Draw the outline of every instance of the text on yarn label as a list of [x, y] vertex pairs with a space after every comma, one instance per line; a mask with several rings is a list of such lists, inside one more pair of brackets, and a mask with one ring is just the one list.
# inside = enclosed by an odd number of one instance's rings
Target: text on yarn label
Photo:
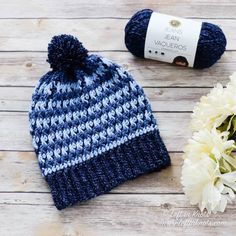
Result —
[[153, 12], [150, 19], [147, 31], [145, 43], [144, 53], [144, 57], [156, 60], [172, 63], [177, 65], [193, 67], [195, 58], [196, 51], [198, 43], [202, 23], [195, 21], [178, 17], [171, 16], [154, 12]]

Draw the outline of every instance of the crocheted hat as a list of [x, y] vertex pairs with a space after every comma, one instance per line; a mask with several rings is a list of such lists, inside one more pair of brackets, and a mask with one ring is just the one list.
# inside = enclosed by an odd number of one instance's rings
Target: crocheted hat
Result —
[[59, 210], [79, 202], [84, 201], [109, 191], [116, 186], [141, 174], [164, 168], [170, 164], [170, 158], [159, 134], [155, 118], [152, 113], [151, 106], [142, 89], [127, 72], [118, 65], [109, 60], [93, 54], [89, 55], [77, 38], [69, 35], [54, 36], [48, 47], [48, 60], [52, 69], [39, 80], [32, 95], [32, 104], [29, 112], [30, 130], [34, 147], [42, 173], [50, 187], [55, 205]]

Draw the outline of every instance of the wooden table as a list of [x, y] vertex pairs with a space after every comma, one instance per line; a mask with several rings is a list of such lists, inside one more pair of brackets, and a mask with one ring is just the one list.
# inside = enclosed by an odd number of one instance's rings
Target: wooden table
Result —
[[[218, 82], [226, 83], [230, 74], [236, 69], [236, 0], [200, 0], [196, 1], [184, 0], [122, 0], [107, 1], [103, 0], [69, 0], [39, 0], [0, 0], [0, 149], [0, 235], [49, 236], [126, 235], [235, 235], [236, 226], [236, 205], [228, 205], [226, 213], [214, 215], [202, 214], [195, 207], [190, 205], [183, 193], [180, 180], [183, 147], [190, 135], [188, 127], [192, 110], [195, 102], [212, 87]], [[172, 158], [172, 166], [159, 173], [149, 174], [128, 182], [115, 189], [110, 193], [71, 208], [61, 211], [57, 211], [52, 202], [48, 187], [42, 177], [32, 147], [28, 127], [28, 117], [27, 113], [30, 103], [33, 88], [40, 77], [50, 69], [46, 62], [47, 52], [47, 44], [54, 34], [69, 33], [78, 36], [87, 48], [94, 52], [111, 59], [125, 67], [143, 87], [152, 104], [153, 109], [159, 121], [159, 128]], [[169, 14], [208, 21], [219, 25], [223, 28], [228, 40], [227, 51], [219, 62], [210, 69], [200, 70], [176, 67], [159, 62], [134, 58], [126, 49], [124, 45], [124, 27], [128, 19], [133, 13], [142, 8], [150, 8]]]

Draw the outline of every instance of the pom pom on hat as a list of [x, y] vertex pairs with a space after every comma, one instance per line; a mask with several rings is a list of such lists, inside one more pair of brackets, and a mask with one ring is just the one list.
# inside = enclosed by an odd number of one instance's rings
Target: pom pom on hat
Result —
[[53, 70], [59, 70], [69, 72], [74, 70], [82, 65], [83, 65], [84, 60], [88, 55], [88, 51], [83, 46], [81, 42], [75, 37], [71, 35], [67, 35], [63, 34], [62, 35], [54, 36], [48, 46], [48, 61], [50, 65]]

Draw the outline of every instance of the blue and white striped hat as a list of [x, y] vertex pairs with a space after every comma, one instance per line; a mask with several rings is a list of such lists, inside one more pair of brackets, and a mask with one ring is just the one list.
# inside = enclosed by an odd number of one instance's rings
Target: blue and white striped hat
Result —
[[164, 168], [170, 164], [170, 158], [159, 134], [155, 118], [152, 113], [151, 106], [142, 89], [135, 81], [123, 68], [107, 59], [91, 54], [84, 48], [77, 38], [69, 35], [54, 36], [48, 47], [48, 60], [52, 69], [40, 79], [32, 95], [32, 103], [29, 113], [30, 129], [34, 147], [42, 173], [50, 187], [55, 205], [59, 210], [79, 202], [87, 200], [109, 191], [116, 186], [141, 174]]

